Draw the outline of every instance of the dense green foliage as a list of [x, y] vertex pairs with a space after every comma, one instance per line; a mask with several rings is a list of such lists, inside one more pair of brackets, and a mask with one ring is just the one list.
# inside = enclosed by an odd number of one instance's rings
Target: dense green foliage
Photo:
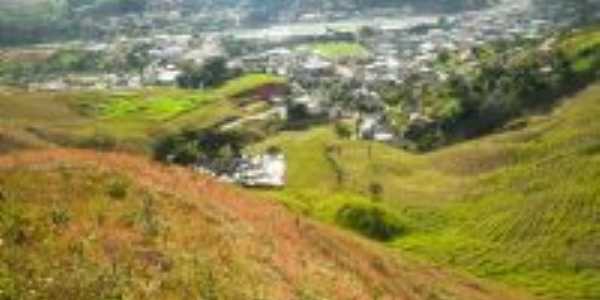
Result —
[[368, 237], [378, 240], [385, 241], [397, 236], [404, 232], [405, 228], [401, 224], [394, 215], [380, 207], [372, 205], [352, 204], [349, 203], [344, 205], [337, 211], [335, 219], [338, 224], [342, 226], [356, 231]]
[[[419, 150], [428, 150], [448, 143], [486, 134], [503, 126], [512, 119], [531, 112], [541, 111], [553, 106], [560, 98], [573, 92], [598, 78], [600, 65], [600, 41], [597, 30], [590, 29], [585, 31], [560, 37], [550, 50], [540, 50], [539, 43], [533, 46], [525, 45], [523, 50], [515, 51], [497, 51], [492, 48], [482, 48], [475, 51], [480, 67], [475, 71], [457, 73], [450, 71], [450, 79], [442, 84], [425, 87], [418, 98], [412, 95], [412, 90], [402, 90], [392, 94], [390, 104], [400, 97], [400, 105], [414, 105], [414, 99], [418, 99], [429, 117], [436, 121], [433, 125], [423, 128], [409, 128], [407, 137], [416, 142]], [[446, 58], [443, 63], [447, 63], [450, 58]], [[497, 47], [508, 47], [502, 44]]]
[[196, 65], [192, 63], [186, 64], [183, 67], [183, 71], [177, 78], [177, 83], [179, 87], [188, 89], [209, 88], [220, 85], [226, 81], [231, 76], [229, 71], [226, 66], [226, 59], [223, 57], [216, 57], [209, 59], [201, 65]]
[[204, 161], [210, 163], [215, 164], [215, 169], [220, 170], [227, 169], [227, 165], [233, 157], [240, 155], [241, 150], [248, 141], [241, 133], [231, 131], [223, 132], [212, 129], [203, 129], [197, 130], [185, 129], [181, 132], [173, 135], [168, 135], [158, 141], [154, 147], [154, 154], [156, 159], [163, 161], [168, 161], [176, 163], [189, 165]]

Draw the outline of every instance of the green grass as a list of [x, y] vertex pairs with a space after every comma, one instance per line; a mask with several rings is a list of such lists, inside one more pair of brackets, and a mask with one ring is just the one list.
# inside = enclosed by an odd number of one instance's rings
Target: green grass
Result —
[[559, 49], [565, 52], [570, 58], [576, 57], [589, 50], [596, 48], [600, 45], [600, 30], [598, 30], [598, 27], [592, 27], [570, 35], [562, 39], [559, 45]]
[[368, 57], [369, 51], [363, 46], [357, 43], [341, 42], [327, 42], [323, 43], [317, 43], [308, 45], [309, 48], [319, 55], [323, 56], [324, 58], [336, 60], [338, 59], [353, 58], [363, 59]]
[[163, 121], [172, 119], [182, 114], [209, 104], [215, 102], [236, 97], [242, 96], [258, 88], [269, 85], [282, 85], [286, 84], [286, 80], [280, 77], [264, 74], [248, 74], [231, 80], [227, 82], [222, 86], [214, 89], [200, 90], [196, 91], [192, 90], [187, 91], [178, 89], [168, 88], [157, 88], [128, 93], [120, 93], [110, 96], [108, 101], [101, 103], [95, 102], [95, 105], [99, 105], [100, 116], [105, 119], [126, 118], [132, 118], [149, 119], [155, 121]]
[[[281, 146], [289, 160], [288, 186], [279, 191], [262, 192], [285, 203], [288, 207], [327, 222], [336, 223], [336, 214], [347, 202], [380, 207], [398, 218], [407, 231], [387, 243], [390, 247], [447, 265], [451, 265], [474, 274], [524, 288], [546, 299], [589, 300], [600, 298], [600, 221], [600, 118], [600, 85], [597, 84], [580, 93], [549, 116], [531, 117], [528, 121], [529, 126], [523, 130], [499, 134], [468, 142], [424, 155], [411, 154], [382, 145], [358, 141], [339, 140], [328, 126], [305, 132], [285, 133], [256, 147], [262, 149], [271, 145]], [[380, 183], [384, 190], [380, 199], [372, 199], [367, 186], [372, 182]], [[326, 156], [326, 149], [339, 145], [341, 152], [333, 154], [335, 165]], [[340, 169], [344, 180], [337, 180]]]
[[273, 85], [283, 85], [287, 84], [287, 80], [281, 77], [268, 74], [247, 74], [243, 76], [232, 80], [227, 82], [216, 90], [215, 93], [223, 97], [228, 98], [241, 96], [256, 89], [264, 86]]
[[160, 121], [168, 120], [192, 109], [199, 107], [209, 101], [216, 99], [207, 97], [203, 93], [190, 91], [184, 91], [173, 89], [155, 89], [150, 93], [145, 91], [124, 95], [111, 95], [107, 102], [99, 104], [100, 117], [105, 119], [128, 118], [142, 118]]

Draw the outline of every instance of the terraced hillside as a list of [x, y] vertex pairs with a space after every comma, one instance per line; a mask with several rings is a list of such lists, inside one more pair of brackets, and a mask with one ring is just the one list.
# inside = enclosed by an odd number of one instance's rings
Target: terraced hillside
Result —
[[0, 290], [3, 299], [316, 299], [498, 299], [530, 299], [500, 287], [471, 279], [467, 276], [393, 255], [375, 244], [361, 240], [329, 227], [316, 224], [290, 213], [278, 204], [258, 198], [236, 188], [222, 185], [183, 168], [160, 165], [145, 158], [122, 154], [109, 154], [80, 150], [53, 149], [15, 153], [0, 157]]
[[[338, 224], [378, 239], [382, 237], [390, 247], [447, 265], [451, 265], [476, 275], [526, 288], [545, 299], [584, 300], [600, 299], [600, 127], [600, 85], [596, 84], [569, 99], [552, 114], [529, 117], [517, 123], [528, 125], [523, 129], [503, 132], [424, 155], [409, 154], [384, 145], [338, 139], [332, 128], [322, 127], [306, 132], [285, 133], [257, 147], [279, 146], [287, 153], [289, 161], [289, 186], [280, 191], [261, 193], [281, 201], [294, 210], [327, 222]], [[348, 211], [357, 222], [347, 222]]]

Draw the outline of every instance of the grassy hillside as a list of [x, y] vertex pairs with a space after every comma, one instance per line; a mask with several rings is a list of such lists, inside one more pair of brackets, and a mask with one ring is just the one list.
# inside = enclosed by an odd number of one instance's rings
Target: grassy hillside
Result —
[[[340, 224], [363, 233], [388, 228], [403, 228], [386, 242], [394, 248], [447, 265], [452, 265], [477, 275], [524, 287], [546, 299], [589, 300], [600, 298], [600, 207], [600, 120], [600, 85], [596, 84], [575, 96], [550, 115], [534, 116], [523, 121], [529, 125], [525, 129], [497, 134], [478, 140], [467, 142], [425, 155], [410, 154], [383, 145], [338, 139], [330, 127], [321, 127], [308, 132], [286, 133], [266, 142], [257, 148], [277, 145], [284, 149], [289, 159], [289, 186], [280, 191], [266, 192], [271, 197], [281, 199], [288, 207], [328, 222]], [[340, 216], [347, 207], [371, 207], [377, 214], [358, 214], [359, 224], [346, 224]]]
[[172, 88], [149, 88], [140, 90], [120, 92], [94, 91], [80, 91], [49, 93], [45, 92], [28, 92], [17, 89], [0, 87], [0, 141], [7, 140], [6, 145], [0, 145], [0, 151], [4, 148], [20, 148], [42, 144], [52, 144], [111, 148], [115, 147], [138, 151], [147, 149], [156, 136], [181, 128], [200, 128], [214, 125], [226, 119], [242, 116], [245, 112], [234, 99], [240, 97], [252, 97], [252, 93], [255, 89], [268, 85], [286, 83], [281, 78], [262, 74], [250, 74], [230, 80], [218, 88], [206, 90], [184, 90]]
[[398, 258], [374, 244], [360, 240], [326, 226], [318, 225], [292, 214], [273, 202], [262, 200], [230, 186], [225, 186], [183, 168], [160, 165], [147, 159], [124, 154], [101, 154], [97, 152], [57, 149], [16, 153], [0, 156], [0, 289], [2, 299], [295, 299], [455, 299], [496, 300], [529, 299], [499, 287], [473, 280], [466, 276], [412, 260]]

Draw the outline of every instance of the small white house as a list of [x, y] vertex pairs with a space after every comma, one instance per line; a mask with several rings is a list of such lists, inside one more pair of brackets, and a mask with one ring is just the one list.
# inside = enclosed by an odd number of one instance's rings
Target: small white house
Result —
[[174, 65], [169, 65], [163, 68], [158, 68], [156, 71], [156, 82], [159, 84], [163, 84], [168, 85], [173, 84], [176, 82], [177, 78], [181, 73], [181, 71], [177, 69]]
[[286, 171], [287, 167], [284, 155], [280, 153], [275, 154], [268, 154], [258, 155], [246, 160], [243, 164], [241, 164], [238, 171], [233, 176], [234, 180], [246, 186], [255, 187], [283, 187], [286, 182]]

